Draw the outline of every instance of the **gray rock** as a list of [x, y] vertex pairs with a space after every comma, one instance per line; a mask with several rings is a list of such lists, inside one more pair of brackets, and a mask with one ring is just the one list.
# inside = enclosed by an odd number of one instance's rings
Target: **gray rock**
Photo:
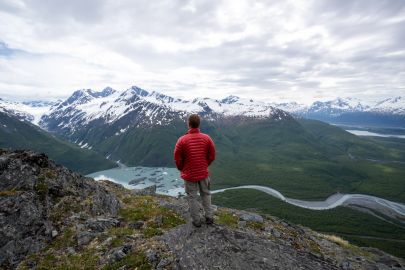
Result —
[[238, 227], [241, 228], [245, 228], [247, 224], [247, 222], [243, 220], [242, 221], [238, 221]]
[[74, 248], [72, 247], [68, 247], [67, 249], [67, 253], [72, 255], [73, 254], [77, 253], [76, 252]]
[[119, 225], [119, 220], [118, 220], [114, 218], [94, 218], [87, 220], [85, 223], [86, 227], [94, 231], [102, 232], [107, 229], [113, 227], [115, 227]]
[[124, 258], [126, 255], [121, 248], [115, 248], [117, 249], [113, 249], [110, 254], [109, 254], [107, 258], [108, 258], [108, 262], [111, 264]]
[[170, 265], [173, 261], [173, 259], [171, 258], [162, 258], [164, 259], [160, 260], [161, 261], [157, 264], [156, 269], [160, 270], [162, 269], [166, 269], [166, 267]]
[[114, 238], [112, 237], [108, 237], [108, 238], [104, 240], [101, 244], [101, 246], [106, 246], [110, 245], [112, 241]]
[[340, 265], [343, 270], [349, 270], [353, 269], [352, 265], [350, 261], [345, 261], [340, 264], [342, 265]]
[[[68, 206], [70, 202], [79, 203], [89, 199], [92, 204], [80, 210], [88, 215], [100, 214], [113, 216], [117, 215], [120, 204], [117, 198], [99, 183], [90, 178], [84, 177], [61, 166], [56, 165], [43, 154], [39, 154], [29, 151], [10, 151], [0, 150], [0, 190], [15, 190], [16, 192], [9, 196], [0, 196], [0, 268], [15, 268], [18, 263], [28, 255], [38, 252], [44, 248], [56, 236], [55, 223], [62, 224], [69, 224], [68, 217], [72, 216], [74, 207], [59, 207], [61, 203], [66, 201]], [[56, 213], [60, 220], [51, 218], [51, 213]]]
[[52, 238], [54, 238], [58, 235], [58, 231], [56, 230], [52, 230], [51, 234]]
[[155, 223], [157, 227], [161, 227], [163, 224], [163, 216], [161, 215], [157, 216], [154, 218], [154, 223]]
[[197, 230], [186, 224], [171, 230], [159, 238], [169, 247], [175, 258], [172, 265], [173, 269], [315, 269], [338, 269], [335, 263], [322, 258], [315, 258], [307, 252], [297, 251], [294, 247], [275, 242], [250, 231], [233, 230], [223, 226], [203, 226]]
[[150, 250], [147, 250], [145, 255], [146, 255], [147, 260], [152, 264], [156, 264], [157, 263], [159, 259], [159, 255], [158, 251], [153, 249], [148, 249]]
[[401, 265], [401, 263], [395, 258], [391, 256], [384, 254], [384, 255], [380, 257], [377, 261], [377, 263], [388, 266], [390, 268], [401, 268], [405, 266], [405, 265]]
[[123, 245], [125, 246], [115, 248], [109, 251], [107, 255], [107, 259], [110, 264], [111, 264], [122, 259], [131, 251], [132, 247], [129, 245]]
[[132, 192], [134, 195], [155, 195], [156, 193], [156, 187], [157, 189], [156, 185], [152, 185], [152, 186], [147, 187], [143, 189], [133, 189]]
[[240, 214], [239, 219], [245, 221], [250, 221], [263, 223], [264, 221], [263, 217], [261, 215], [253, 213], [244, 212]]
[[274, 237], [278, 238], [281, 237], [281, 233], [276, 229], [273, 228], [271, 231], [271, 233]]
[[139, 229], [143, 227], [144, 223], [143, 221], [137, 221], [133, 223], [131, 223], [130, 222], [129, 227], [135, 229]]
[[77, 236], [77, 243], [79, 247], [89, 244], [97, 235], [96, 233], [90, 232], [84, 231], [86, 232], [80, 232]]

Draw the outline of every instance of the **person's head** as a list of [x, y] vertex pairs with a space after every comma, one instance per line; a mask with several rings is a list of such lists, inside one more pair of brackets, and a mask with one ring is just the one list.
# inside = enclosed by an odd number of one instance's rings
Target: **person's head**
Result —
[[198, 114], [191, 114], [188, 118], [188, 124], [189, 128], [199, 128], [200, 124], [200, 116], [199, 118]]

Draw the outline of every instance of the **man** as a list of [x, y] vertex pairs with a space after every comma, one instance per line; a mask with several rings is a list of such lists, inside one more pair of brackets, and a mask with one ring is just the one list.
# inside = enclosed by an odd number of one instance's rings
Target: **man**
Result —
[[181, 172], [181, 176], [185, 183], [185, 190], [192, 220], [192, 224], [197, 227], [200, 227], [202, 223], [199, 212], [200, 208], [197, 199], [197, 193], [199, 190], [205, 214], [205, 220], [206, 224], [213, 224], [213, 212], [211, 206], [210, 179], [209, 176], [208, 167], [215, 159], [215, 146], [209, 135], [200, 132], [199, 128], [200, 124], [200, 117], [196, 114], [191, 114], [188, 119], [188, 125], [189, 129], [187, 133], [178, 139], [174, 152], [174, 159], [177, 167]]

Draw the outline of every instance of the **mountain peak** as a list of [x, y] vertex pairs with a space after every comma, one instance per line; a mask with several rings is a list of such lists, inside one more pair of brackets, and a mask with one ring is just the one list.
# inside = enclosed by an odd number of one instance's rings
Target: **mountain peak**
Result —
[[150, 93], [145, 90], [136, 86], [134, 86], [130, 87], [127, 91], [129, 91], [139, 96], [140, 96], [144, 97], [150, 95], [148, 94]]
[[234, 95], [231, 95], [227, 97], [222, 99], [221, 102], [227, 104], [231, 104], [236, 102], [240, 100], [240, 98], [239, 97]]
[[107, 87], [105, 88], [101, 91], [97, 92], [93, 92], [92, 90], [92, 96], [97, 98], [102, 97], [106, 97], [111, 95], [117, 92], [117, 91], [110, 87]]
[[93, 95], [93, 93], [91, 89], [80, 89], [73, 92], [73, 93], [68, 99], [61, 104], [62, 106], [66, 106], [71, 104], [79, 102], [80, 103], [85, 103], [94, 98]]

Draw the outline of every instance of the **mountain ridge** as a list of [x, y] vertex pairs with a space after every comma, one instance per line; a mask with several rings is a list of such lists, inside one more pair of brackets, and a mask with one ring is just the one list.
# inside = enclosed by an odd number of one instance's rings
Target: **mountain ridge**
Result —
[[20, 120], [12, 115], [0, 112], [0, 148], [25, 149], [29, 149], [45, 153], [54, 159], [68, 167], [84, 173], [89, 173], [98, 170], [116, 167], [116, 164], [93, 151], [86, 149], [82, 149], [77, 145], [61, 139], [45, 131], [32, 123]]
[[[148, 91], [136, 86], [120, 91], [107, 87], [102, 90], [82, 89], [74, 91], [65, 101], [45, 102], [13, 102], [0, 100], [0, 110], [9, 113], [13, 113], [22, 120], [30, 121], [47, 129], [50, 121], [58, 121], [57, 110], [62, 110], [66, 114], [73, 113], [78, 108], [77, 120], [88, 121], [103, 118], [109, 123], [113, 122], [135, 109], [134, 104], [138, 102], [139, 106], [150, 107], [144, 116], [150, 118], [143, 125], [164, 124], [173, 116], [166, 118], [167, 113], [162, 113], [163, 109], [173, 112], [199, 113], [205, 116], [215, 118], [213, 114], [226, 116], [269, 117], [273, 114], [280, 114], [279, 109], [295, 116], [331, 122], [355, 123], [359, 122], [384, 124], [384, 121], [401, 126], [405, 125], [405, 97], [399, 96], [371, 102], [365, 102], [356, 98], [346, 97], [339, 97], [333, 100], [315, 101], [309, 105], [296, 102], [268, 102], [256, 101], [232, 95], [221, 99], [203, 98], [199, 97], [189, 100], [172, 97], [157, 91]], [[62, 121], [58, 122], [62, 125], [67, 125]]]

